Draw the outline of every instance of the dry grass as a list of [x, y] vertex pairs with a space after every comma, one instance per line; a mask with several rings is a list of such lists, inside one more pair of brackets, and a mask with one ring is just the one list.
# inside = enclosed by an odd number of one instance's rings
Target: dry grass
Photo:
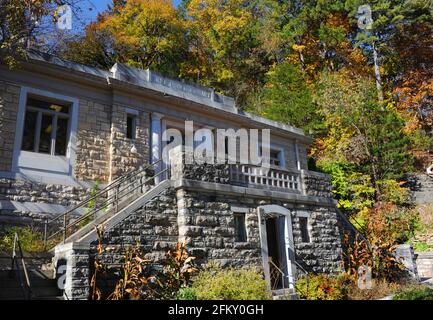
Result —
[[402, 285], [397, 283], [391, 283], [384, 280], [373, 280], [373, 284], [372, 289], [360, 289], [354, 282], [349, 288], [347, 294], [349, 300], [373, 300], [380, 299], [384, 297], [389, 295], [394, 294], [401, 290]]

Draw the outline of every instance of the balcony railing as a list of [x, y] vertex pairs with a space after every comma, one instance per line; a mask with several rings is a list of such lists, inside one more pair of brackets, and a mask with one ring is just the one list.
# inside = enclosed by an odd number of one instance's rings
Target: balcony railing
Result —
[[300, 191], [300, 174], [286, 170], [277, 168], [268, 168], [242, 164], [238, 164], [234, 165], [230, 165], [230, 183], [245, 186], [263, 187], [273, 189], [296, 191]]

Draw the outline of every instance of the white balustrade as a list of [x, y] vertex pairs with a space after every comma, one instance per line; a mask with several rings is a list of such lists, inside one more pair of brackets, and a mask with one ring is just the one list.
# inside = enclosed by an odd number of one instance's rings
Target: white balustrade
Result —
[[231, 182], [244, 185], [264, 186], [279, 189], [300, 190], [300, 179], [298, 174], [288, 171], [282, 169], [258, 167], [249, 165], [231, 165], [230, 178]]

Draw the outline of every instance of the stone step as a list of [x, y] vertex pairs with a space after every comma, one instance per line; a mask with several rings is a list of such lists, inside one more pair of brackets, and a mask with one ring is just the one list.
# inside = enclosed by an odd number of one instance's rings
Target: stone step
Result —
[[[55, 288], [48, 287], [40, 288], [32, 288], [31, 299], [43, 299], [51, 297], [59, 297], [63, 294], [59, 289]], [[6, 290], [0, 290], [0, 300], [25, 300], [26, 296], [24, 292], [20, 286], [15, 288], [9, 288]]]
[[275, 290], [272, 290], [272, 296], [273, 300], [299, 300], [299, 297], [295, 290], [296, 289], [279, 289]]
[[433, 203], [433, 188], [432, 191], [428, 191], [416, 192], [414, 193], [415, 201], [418, 204], [424, 204]]
[[[45, 270], [43, 271], [32, 269], [28, 271], [29, 280], [32, 292], [32, 298], [60, 297], [63, 294], [57, 285], [57, 280], [53, 278], [53, 273]], [[21, 299], [25, 299], [26, 297], [21, 287], [17, 273], [15, 271], [11, 273], [10, 270], [0, 270], [0, 300]], [[25, 281], [23, 271], [20, 269], [22, 280]]]

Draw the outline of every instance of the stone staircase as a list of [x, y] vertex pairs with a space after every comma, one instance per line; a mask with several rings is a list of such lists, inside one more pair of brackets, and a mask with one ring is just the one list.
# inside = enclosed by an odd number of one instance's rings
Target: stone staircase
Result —
[[[25, 276], [21, 264], [19, 270], [11, 270], [11, 264], [12, 258], [4, 254], [1, 255], [0, 272], [0, 300], [25, 300], [29, 299], [34, 300], [63, 300], [62, 292], [58, 287], [54, 268], [51, 263], [52, 255], [48, 254], [44, 254], [38, 257], [26, 256], [25, 261], [30, 284], [30, 291], [25, 284]], [[24, 283], [24, 286], [21, 286], [20, 277]]]
[[277, 290], [272, 290], [272, 299], [275, 300], [299, 300], [299, 296], [296, 291], [295, 289], [281, 289]]
[[416, 174], [412, 174], [409, 178], [409, 187], [412, 193], [413, 198], [416, 204], [424, 204], [433, 203], [433, 177], [423, 173], [418, 173]]

